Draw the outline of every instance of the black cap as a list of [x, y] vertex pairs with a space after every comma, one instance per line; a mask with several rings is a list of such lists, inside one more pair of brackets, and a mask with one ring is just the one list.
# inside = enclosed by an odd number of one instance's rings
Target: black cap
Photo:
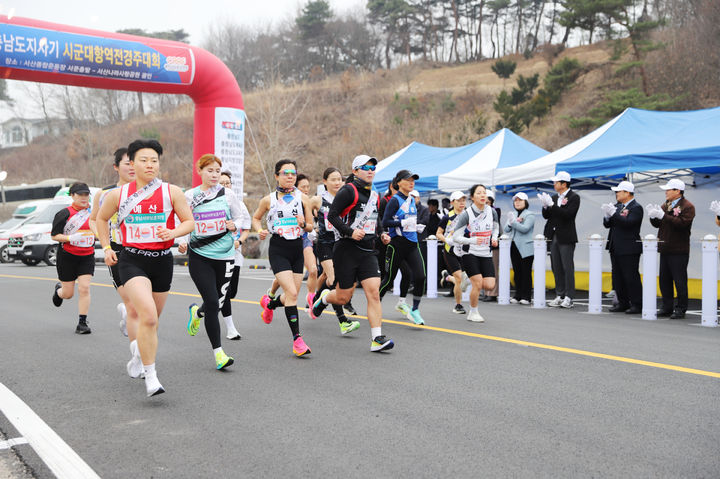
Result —
[[419, 175], [413, 173], [408, 170], [403, 169], [405, 170], [400, 170], [396, 175], [396, 180], [398, 181], [411, 178], [415, 180], [419, 180]]
[[90, 190], [87, 184], [78, 182], [70, 186], [69, 193], [70, 195], [75, 194], [90, 194]]

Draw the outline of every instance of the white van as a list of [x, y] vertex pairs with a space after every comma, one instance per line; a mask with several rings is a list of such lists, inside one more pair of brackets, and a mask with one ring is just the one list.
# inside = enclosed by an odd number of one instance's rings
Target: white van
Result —
[[53, 202], [49, 199], [43, 199], [41, 200], [35, 200], [22, 203], [15, 209], [11, 218], [0, 224], [0, 262], [6, 263], [14, 260], [8, 256], [7, 245], [10, 233], [24, 224], [31, 218], [40, 213]]

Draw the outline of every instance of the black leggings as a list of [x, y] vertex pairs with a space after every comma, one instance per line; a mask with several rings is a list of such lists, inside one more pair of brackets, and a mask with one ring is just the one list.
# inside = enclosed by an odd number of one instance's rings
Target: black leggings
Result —
[[221, 308], [222, 315], [225, 317], [231, 316], [232, 312], [231, 299], [236, 297], [239, 279], [240, 266], [234, 266], [228, 288], [224, 303]]
[[[413, 296], [417, 301], [422, 296], [425, 288], [426, 276], [424, 262], [417, 242], [411, 241], [401, 236], [395, 236], [387, 247], [385, 261], [386, 259], [386, 275], [380, 287], [380, 296], [383, 297], [387, 291], [391, 288], [401, 264], [406, 261], [412, 275], [414, 286]], [[407, 295], [407, 283], [404, 294]]]
[[218, 315], [221, 307], [226, 301], [226, 297], [234, 267], [234, 260], [216, 260], [204, 257], [189, 249], [189, 273], [203, 299], [203, 303], [199, 310], [199, 315], [204, 317], [205, 329], [213, 349], [221, 347], [221, 333]]
[[511, 259], [514, 275], [516, 290], [514, 298], [519, 301], [524, 299], [529, 301], [531, 299], [532, 279], [532, 265], [534, 260], [534, 256], [529, 256], [523, 259], [520, 253], [514, 242], [511, 242]]

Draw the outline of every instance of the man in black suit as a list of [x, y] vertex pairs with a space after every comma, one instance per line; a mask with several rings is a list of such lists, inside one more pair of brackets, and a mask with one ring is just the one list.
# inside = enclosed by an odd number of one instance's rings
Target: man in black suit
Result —
[[639, 260], [642, 253], [642, 245], [640, 241], [640, 231], [644, 213], [643, 207], [634, 198], [634, 185], [628, 181], [621, 181], [618, 186], [610, 188], [615, 192], [617, 204], [608, 203], [601, 206], [604, 215], [603, 224], [609, 231], [607, 247], [610, 253], [612, 268], [612, 278], [617, 297], [618, 303], [608, 310], [611, 312], [624, 312], [628, 314], [642, 314], [642, 285], [639, 270]]
[[572, 308], [575, 295], [574, 256], [575, 245], [578, 241], [575, 223], [575, 219], [580, 206], [580, 196], [570, 189], [571, 176], [568, 172], [562, 171], [552, 178], [556, 193], [551, 197], [547, 192], [538, 195], [543, 206], [542, 215], [547, 220], [544, 230], [544, 234], [547, 239], [552, 241], [550, 249], [551, 255], [551, 262], [556, 288], [556, 298], [547, 304], [552, 307]]

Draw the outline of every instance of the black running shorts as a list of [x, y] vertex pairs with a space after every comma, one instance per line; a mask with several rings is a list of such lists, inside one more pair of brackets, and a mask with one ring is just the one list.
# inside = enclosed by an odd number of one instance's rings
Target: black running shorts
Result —
[[[108, 267], [113, 285], [116, 289], [123, 285], [119, 272], [119, 262], [114, 265]], [[110, 243], [111, 248], [116, 254], [119, 261], [120, 254], [124, 248], [123, 246], [113, 242]]]
[[479, 274], [484, 278], [492, 278], [496, 277], [492, 257], [479, 257], [469, 253], [461, 256], [462, 268], [469, 278]]
[[460, 258], [457, 257], [452, 250], [448, 251], [443, 249], [443, 256], [447, 267], [447, 271], [452, 274], [461, 269]]
[[132, 247], [124, 249], [121, 253], [118, 262], [118, 268], [120, 279], [124, 285], [131, 279], [138, 276], [148, 278], [151, 282], [153, 292], [158, 293], [166, 292], [170, 290], [173, 273], [173, 256], [170, 249], [162, 250], [142, 250]]
[[355, 245], [353, 240], [345, 240], [341, 239], [335, 245], [333, 256], [333, 263], [337, 284], [340, 289], [349, 289], [353, 287], [357, 280], [361, 282], [369, 278], [380, 278], [381, 276], [376, 254], [372, 251], [362, 250]]
[[274, 274], [284, 271], [291, 271], [296, 274], [302, 274], [304, 269], [303, 241], [301, 237], [294, 240], [287, 240], [276, 235], [271, 236], [268, 254], [271, 268]]
[[86, 275], [93, 275], [95, 267], [95, 259], [94, 254], [80, 256], [69, 253], [62, 248], [62, 245], [58, 245], [56, 264], [58, 279], [63, 282], [75, 281], [79, 276]]
[[334, 243], [323, 243], [318, 241], [315, 246], [315, 255], [319, 262], [321, 263], [325, 261], [333, 259], [333, 249]]

